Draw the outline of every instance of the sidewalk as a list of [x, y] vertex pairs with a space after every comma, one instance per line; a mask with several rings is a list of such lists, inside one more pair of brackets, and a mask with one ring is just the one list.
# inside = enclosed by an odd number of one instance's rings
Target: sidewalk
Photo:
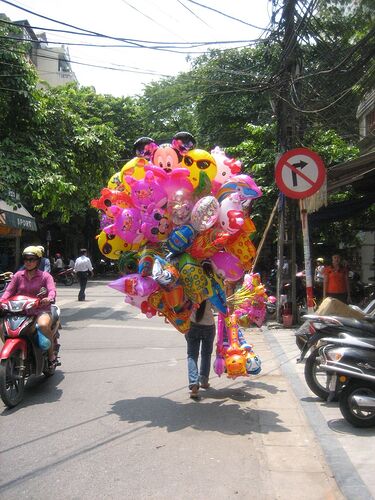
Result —
[[309, 422], [305, 415], [300, 403], [293, 390], [289, 377], [284, 374], [282, 367], [286, 360], [280, 358], [280, 354], [273, 349], [271, 337], [267, 333], [254, 328], [246, 331], [248, 340], [254, 345], [255, 352], [259, 354], [262, 360], [263, 370], [258, 376], [249, 378], [248, 391], [254, 393], [254, 405], [259, 412], [263, 412], [260, 423], [260, 430], [262, 455], [266, 463], [261, 466], [265, 468], [265, 475], [268, 479], [270, 490], [274, 492], [267, 498], [316, 500], [325, 499], [339, 499], [343, 498]]
[[296, 364], [299, 351], [295, 343], [294, 330], [282, 328], [278, 325], [271, 324], [267, 327], [262, 327], [263, 333], [277, 361], [279, 367], [291, 385], [298, 404], [313, 431], [336, 481], [344, 497], [358, 500], [375, 498], [375, 429], [358, 429], [353, 427], [343, 419], [337, 403], [329, 403], [321, 401], [310, 391], [305, 382], [304, 375], [304, 364]]

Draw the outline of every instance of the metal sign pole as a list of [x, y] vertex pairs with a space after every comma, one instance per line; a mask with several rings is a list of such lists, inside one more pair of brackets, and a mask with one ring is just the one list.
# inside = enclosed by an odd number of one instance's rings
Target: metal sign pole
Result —
[[307, 303], [308, 313], [310, 314], [314, 312], [313, 289], [312, 274], [311, 267], [310, 244], [309, 238], [308, 217], [307, 211], [304, 205], [304, 200], [301, 198], [299, 203], [301, 216], [302, 230], [303, 238], [304, 258], [305, 268], [306, 290]]

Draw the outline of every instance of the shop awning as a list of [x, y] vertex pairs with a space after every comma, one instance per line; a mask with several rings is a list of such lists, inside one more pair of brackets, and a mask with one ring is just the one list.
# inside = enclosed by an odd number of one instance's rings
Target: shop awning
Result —
[[37, 231], [37, 226], [34, 218], [22, 205], [18, 208], [14, 209], [4, 201], [0, 200], [0, 226], [24, 230], [33, 231]]
[[354, 159], [328, 168], [327, 173], [327, 188], [329, 193], [336, 190], [343, 186], [346, 186], [352, 184], [357, 184], [363, 181], [365, 185], [369, 190], [373, 190], [375, 183], [375, 151], [362, 155]]

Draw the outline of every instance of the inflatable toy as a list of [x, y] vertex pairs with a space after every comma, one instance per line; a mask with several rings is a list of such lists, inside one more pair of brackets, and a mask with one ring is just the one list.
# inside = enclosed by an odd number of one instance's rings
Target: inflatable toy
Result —
[[155, 204], [150, 204], [147, 209], [142, 218], [141, 230], [143, 234], [147, 240], [153, 242], [157, 242], [166, 240], [168, 236], [172, 229], [172, 225], [169, 213], [164, 209], [155, 207]]
[[239, 259], [233, 255], [229, 253], [224, 251], [220, 251], [211, 256], [210, 259], [214, 270], [221, 278], [231, 282], [237, 281], [241, 279], [244, 273], [242, 266]]
[[113, 234], [107, 234], [104, 230], [97, 236], [99, 251], [106, 257], [112, 260], [118, 260], [123, 253], [130, 251], [138, 250], [140, 245], [136, 243], [129, 243], [121, 239], [120, 237]]
[[156, 309], [179, 331], [184, 334], [186, 334], [190, 327], [191, 303], [187, 302], [184, 303], [182, 308], [177, 312], [170, 307], [169, 307], [165, 298], [165, 291], [160, 290], [155, 292], [149, 296], [148, 301], [152, 307]]
[[237, 193], [233, 193], [223, 199], [220, 205], [218, 221], [221, 229], [226, 232], [233, 234], [240, 230], [244, 223], [244, 215], [241, 204], [239, 195]]
[[147, 297], [152, 293], [159, 289], [158, 284], [150, 277], [143, 277], [138, 274], [129, 274], [109, 283], [108, 286], [128, 295], [132, 296]]
[[135, 157], [126, 163], [122, 168], [120, 172], [120, 178], [122, 183], [127, 190], [130, 191], [130, 188], [126, 182], [125, 178], [126, 174], [131, 176], [137, 180], [143, 179], [145, 175], [145, 167], [149, 162], [144, 158]]
[[118, 260], [118, 268], [121, 274], [133, 274], [137, 273], [139, 264], [139, 256], [137, 252], [133, 251], [129, 251], [127, 252], [123, 252]]
[[220, 204], [222, 203], [223, 199], [231, 195], [232, 194], [237, 193], [240, 201], [244, 206], [248, 202], [262, 196], [262, 193], [260, 189], [249, 175], [241, 174], [232, 177], [228, 182], [224, 183], [218, 191], [217, 190], [216, 196]]
[[169, 173], [178, 167], [182, 158], [178, 151], [179, 150], [174, 149], [171, 144], [162, 144], [155, 150], [152, 156], [151, 160], [154, 165], [161, 168], [164, 172]]
[[121, 172], [116, 172], [116, 173], [112, 175], [108, 182], [107, 187], [110, 189], [114, 190], [123, 191], [124, 189], [124, 187], [121, 181]]
[[125, 177], [125, 182], [129, 185], [131, 190], [130, 195], [135, 207], [139, 208], [142, 212], [146, 212], [149, 205], [153, 204], [157, 207], [163, 207], [167, 202], [167, 196], [165, 191], [161, 186], [156, 183], [154, 174], [148, 170], [145, 175], [144, 179], [136, 180], [132, 177], [127, 175]]
[[196, 142], [194, 137], [188, 132], [187, 132], [182, 131], [177, 133], [173, 136], [171, 146], [176, 150], [182, 155], [186, 154], [186, 153], [194, 148], [195, 148]]
[[240, 261], [244, 270], [248, 270], [251, 268], [253, 260], [256, 254], [256, 249], [254, 245], [251, 240], [251, 235], [255, 229], [253, 222], [250, 218], [246, 218], [242, 227], [240, 231], [230, 237], [225, 244], [225, 250], [237, 257]]
[[220, 147], [216, 146], [212, 151], [211, 149], [211, 154], [216, 162], [217, 168], [217, 173], [213, 181], [217, 187], [217, 189], [235, 175], [241, 172], [242, 165], [240, 161], [232, 158], [233, 159], [228, 158], [225, 153]]
[[114, 223], [103, 229], [108, 234], [115, 234], [128, 243], [140, 243], [144, 238], [140, 231], [141, 223], [141, 212], [136, 208], [130, 208], [122, 209], [114, 205], [109, 208], [114, 218]]
[[113, 190], [108, 188], [104, 188], [101, 190], [101, 194], [100, 198], [91, 200], [91, 206], [105, 213], [108, 217], [113, 217], [112, 213], [110, 209], [113, 205], [123, 208], [129, 208], [133, 206], [132, 200], [128, 194], [122, 191]]
[[154, 152], [157, 148], [158, 146], [152, 138], [148, 137], [141, 137], [134, 142], [133, 149], [134, 153], [137, 157], [144, 158], [149, 161], [151, 158]]
[[194, 238], [195, 234], [194, 230], [192, 226], [187, 224], [179, 227], [179, 228], [172, 230], [166, 242], [166, 246], [169, 252], [169, 256], [176, 255], [183, 252], [191, 245]]
[[178, 267], [180, 274], [180, 280], [185, 291], [186, 296], [195, 304], [199, 304], [208, 297], [208, 281], [201, 265], [188, 253], [183, 253], [180, 257], [178, 263]]
[[189, 173], [188, 169], [184, 168], [177, 168], [173, 170], [168, 173], [160, 167], [149, 165], [145, 167], [145, 171], [151, 171], [155, 175], [155, 179], [158, 184], [164, 189], [167, 194], [169, 201], [177, 191], [182, 189], [191, 192], [193, 191], [193, 187], [189, 179]]
[[172, 221], [175, 226], [180, 226], [190, 221], [190, 217], [191, 211], [194, 205], [192, 194], [190, 190], [179, 188], [172, 195], [169, 200], [168, 205], [168, 209], [171, 215]]
[[194, 258], [199, 259], [205, 259], [210, 257], [222, 249], [228, 240], [231, 234], [224, 232], [217, 228], [212, 228], [208, 230], [198, 234], [195, 238], [190, 248], [189, 247], [189, 252]]
[[[189, 170], [189, 179], [195, 190], [201, 182], [201, 185], [203, 180], [211, 185], [211, 181], [215, 178], [217, 171], [216, 163], [212, 155], [205, 150], [197, 149], [193, 149], [188, 152], [182, 159], [182, 166]], [[204, 178], [208, 178], [205, 180]]]
[[211, 196], [205, 196], [196, 202], [192, 210], [191, 215], [191, 223], [195, 230], [200, 232], [204, 231], [212, 227], [216, 222], [218, 218], [219, 214], [219, 204], [215, 197]]

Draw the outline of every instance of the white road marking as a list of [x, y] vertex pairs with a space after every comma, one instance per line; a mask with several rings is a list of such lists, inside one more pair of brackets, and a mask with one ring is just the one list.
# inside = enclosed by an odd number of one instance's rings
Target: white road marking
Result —
[[110, 328], [117, 329], [132, 329], [150, 331], [150, 330], [155, 331], [167, 331], [171, 332], [176, 330], [174, 328], [158, 327], [145, 326], [131, 325], [111, 325], [106, 323], [104, 324], [91, 324], [87, 325], [87, 328], [95, 328], [112, 329]]

